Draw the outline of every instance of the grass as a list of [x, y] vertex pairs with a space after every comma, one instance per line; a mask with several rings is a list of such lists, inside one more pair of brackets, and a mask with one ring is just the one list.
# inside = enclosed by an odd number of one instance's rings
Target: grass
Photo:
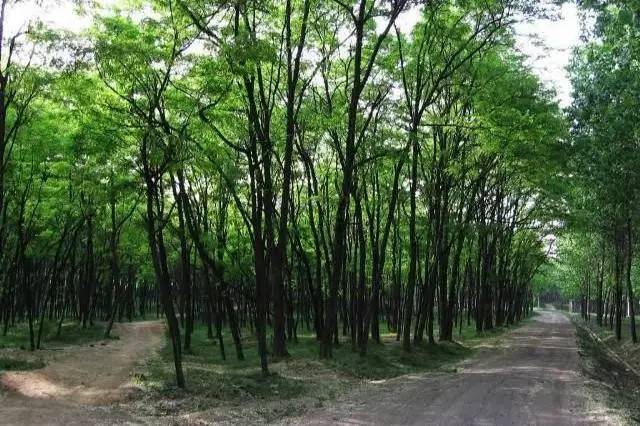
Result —
[[[596, 318], [594, 314], [591, 317], [590, 326], [599, 328], [598, 333], [606, 338], [613, 337], [615, 340], [615, 318], [614, 321], [614, 326], [612, 327], [609, 326], [609, 322], [601, 327], [598, 327], [596, 323]], [[626, 342], [631, 340], [630, 318], [622, 318], [621, 337], [621, 341]], [[638, 334], [640, 334], [640, 317], [636, 316], [636, 325]]]
[[216, 422], [262, 423], [274, 421], [282, 417], [300, 414], [310, 408], [319, 407], [349, 390], [366, 383], [383, 381], [406, 374], [431, 372], [452, 373], [456, 371], [455, 364], [471, 356], [475, 351], [474, 346], [499, 337], [506, 329], [497, 329], [477, 336], [473, 323], [464, 327], [461, 336], [455, 330], [455, 338], [459, 342], [416, 345], [407, 353], [395, 339], [395, 334], [388, 331], [381, 335], [381, 343], [370, 342], [367, 355], [363, 357], [353, 351], [349, 340], [341, 335], [341, 345], [334, 347], [332, 359], [320, 359], [317, 341], [312, 334], [298, 335], [298, 343], [288, 342], [289, 357], [278, 361], [270, 360], [270, 374], [267, 378], [261, 374], [255, 340], [247, 329], [244, 333], [243, 346], [245, 361], [238, 361], [229, 337], [225, 335], [226, 362], [222, 360], [216, 342], [207, 338], [205, 326], [197, 326], [192, 337], [192, 352], [184, 355], [183, 364], [187, 386], [186, 390], [176, 388], [171, 347], [167, 343], [159, 355], [148, 362], [137, 376], [138, 382], [145, 391], [139, 407], [149, 415], [181, 415], [195, 412], [204, 413]]
[[[574, 320], [578, 326], [586, 328], [599, 337], [603, 344], [628, 363], [637, 371], [640, 371], [640, 343], [635, 345], [632, 341], [630, 327], [630, 318], [623, 318], [621, 332], [621, 340], [617, 340], [615, 333], [615, 327], [611, 328], [608, 322], [602, 326], [597, 325], [595, 315], [592, 315], [589, 322], [584, 321], [578, 313], [573, 315]], [[638, 334], [640, 334], [640, 318], [636, 315], [636, 325]], [[640, 392], [640, 385], [637, 390]]]
[[20, 359], [16, 357], [10, 356], [0, 356], [0, 371], [23, 371], [36, 369], [43, 368], [46, 364], [40, 359], [30, 360], [24, 359]]
[[[22, 371], [43, 368], [46, 364], [37, 352], [26, 352], [29, 348], [29, 332], [27, 323], [22, 323], [9, 328], [6, 335], [0, 335], [0, 371]], [[57, 349], [71, 345], [85, 344], [103, 340], [104, 327], [96, 325], [84, 329], [76, 322], [64, 322], [60, 336], [56, 336], [58, 325], [56, 321], [46, 321], [43, 326], [43, 332], [41, 348], [46, 349]], [[37, 324], [34, 331], [37, 340]]]
[[[104, 329], [101, 325], [88, 326], [87, 328], [83, 328], [76, 322], [69, 321], [63, 323], [60, 336], [57, 336], [57, 321], [45, 321], [43, 328], [43, 332], [41, 346], [46, 347], [57, 347], [95, 342], [103, 339]], [[21, 349], [25, 350], [29, 348], [29, 336], [28, 325], [25, 323], [21, 323], [9, 328], [6, 335], [0, 335], [0, 349]], [[38, 325], [35, 323], [34, 328], [35, 337], [37, 340]]]
[[[578, 316], [574, 316], [575, 321], [582, 327], [585, 327], [598, 336], [606, 346], [636, 369], [636, 371], [640, 371], [640, 344], [634, 344], [631, 339], [630, 322], [629, 318], [622, 319], [622, 327], [621, 340], [618, 341], [615, 334], [615, 328], [611, 329], [608, 324], [601, 327], [597, 325], [594, 317], [588, 322], [586, 322]], [[640, 334], [640, 318], [636, 318], [636, 323], [638, 333]]]
[[[629, 337], [619, 343], [615, 338], [615, 334], [607, 327], [598, 327], [594, 321], [588, 323], [578, 317], [574, 317], [582, 362], [583, 371], [590, 377], [596, 380], [595, 385], [601, 387], [603, 392], [607, 395], [609, 405], [622, 413], [630, 419], [632, 423], [640, 423], [640, 378], [606, 350], [609, 349], [638, 371], [640, 364], [640, 346], [631, 344]], [[593, 338], [594, 333], [599, 339]]]

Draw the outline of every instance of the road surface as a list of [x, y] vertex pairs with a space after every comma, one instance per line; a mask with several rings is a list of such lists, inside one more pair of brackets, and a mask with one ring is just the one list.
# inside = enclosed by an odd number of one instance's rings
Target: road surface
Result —
[[145, 321], [129, 323], [115, 324], [113, 332], [120, 339], [77, 346], [70, 346], [61, 351], [47, 352], [46, 368], [21, 372], [6, 372], [0, 374], [0, 425], [64, 425], [127, 424], [135, 423], [128, 412], [118, 410], [112, 403], [124, 400], [133, 392], [130, 374], [136, 365], [160, 348], [163, 340], [164, 326], [163, 321]]
[[486, 348], [454, 374], [404, 376], [379, 385], [373, 385], [345, 398], [335, 406], [291, 421], [290, 424], [324, 425], [559, 425], [623, 424], [621, 420], [592, 397], [587, 389], [587, 379], [579, 373], [579, 359], [574, 326], [564, 314], [551, 310], [540, 311], [533, 321], [509, 333], [496, 348]]

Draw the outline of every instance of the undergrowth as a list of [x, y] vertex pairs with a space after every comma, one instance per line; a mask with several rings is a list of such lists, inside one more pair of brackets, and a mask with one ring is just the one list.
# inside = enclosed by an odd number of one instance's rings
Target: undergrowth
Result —
[[341, 336], [341, 344], [334, 347], [332, 359], [319, 358], [318, 342], [312, 334], [299, 334], [296, 342], [288, 342], [289, 357], [279, 360], [270, 359], [270, 374], [266, 377], [261, 373], [255, 339], [248, 330], [242, 342], [245, 361], [238, 361], [231, 341], [225, 336], [226, 360], [222, 360], [216, 339], [207, 339], [206, 327], [200, 325], [196, 327], [192, 336], [192, 349], [182, 357], [187, 389], [176, 388], [171, 347], [167, 342], [159, 355], [150, 360], [136, 377], [139, 384], [145, 391], [140, 407], [150, 415], [172, 415], [208, 411], [215, 421], [254, 422], [273, 421], [282, 417], [300, 414], [310, 407], [318, 407], [362, 383], [387, 380], [406, 374], [431, 372], [454, 373], [456, 364], [474, 354], [476, 345], [498, 339], [507, 328], [498, 328], [477, 335], [473, 321], [468, 326], [465, 322], [461, 335], [456, 328], [454, 336], [456, 342], [428, 343], [413, 345], [411, 352], [404, 351], [392, 332], [382, 334], [380, 343], [370, 341], [366, 357], [354, 351], [347, 337]]

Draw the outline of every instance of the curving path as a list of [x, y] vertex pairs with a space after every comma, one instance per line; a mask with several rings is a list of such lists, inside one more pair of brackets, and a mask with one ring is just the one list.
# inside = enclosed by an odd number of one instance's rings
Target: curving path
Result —
[[162, 321], [146, 321], [114, 325], [114, 334], [120, 336], [118, 340], [79, 346], [71, 346], [50, 355], [46, 367], [38, 370], [19, 372], [6, 372], [0, 375], [0, 425], [65, 425], [127, 423], [133, 421], [125, 411], [121, 413], [107, 405], [126, 399], [135, 389], [131, 383], [131, 372], [139, 362], [161, 347], [163, 339], [164, 326]]

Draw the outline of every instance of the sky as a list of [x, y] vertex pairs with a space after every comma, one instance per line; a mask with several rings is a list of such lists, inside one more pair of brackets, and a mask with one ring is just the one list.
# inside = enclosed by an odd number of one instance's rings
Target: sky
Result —
[[[516, 44], [518, 49], [528, 57], [527, 63], [547, 86], [555, 89], [559, 103], [563, 106], [568, 106], [571, 102], [571, 88], [566, 69], [573, 48], [580, 43], [580, 23], [576, 4], [566, 2], [561, 8], [558, 20], [538, 19], [532, 22], [516, 24]], [[36, 0], [24, 0], [8, 10], [6, 22], [6, 34], [13, 34], [26, 22], [36, 16], [51, 27], [79, 32], [91, 26], [91, 17], [79, 15], [71, 2], [62, 0], [41, 0], [41, 6], [36, 6]], [[419, 15], [415, 9], [401, 14], [398, 24], [405, 31], [411, 28], [417, 20]], [[115, 0], [101, 0], [101, 4], [110, 4]]]
[[577, 7], [575, 3], [565, 3], [561, 8], [558, 20], [539, 19], [530, 23], [520, 23], [516, 25], [517, 46], [528, 58], [527, 63], [545, 83], [556, 89], [558, 99], [562, 106], [568, 106], [571, 101], [571, 86], [566, 69], [569, 63], [573, 48], [580, 44], [581, 29]]

